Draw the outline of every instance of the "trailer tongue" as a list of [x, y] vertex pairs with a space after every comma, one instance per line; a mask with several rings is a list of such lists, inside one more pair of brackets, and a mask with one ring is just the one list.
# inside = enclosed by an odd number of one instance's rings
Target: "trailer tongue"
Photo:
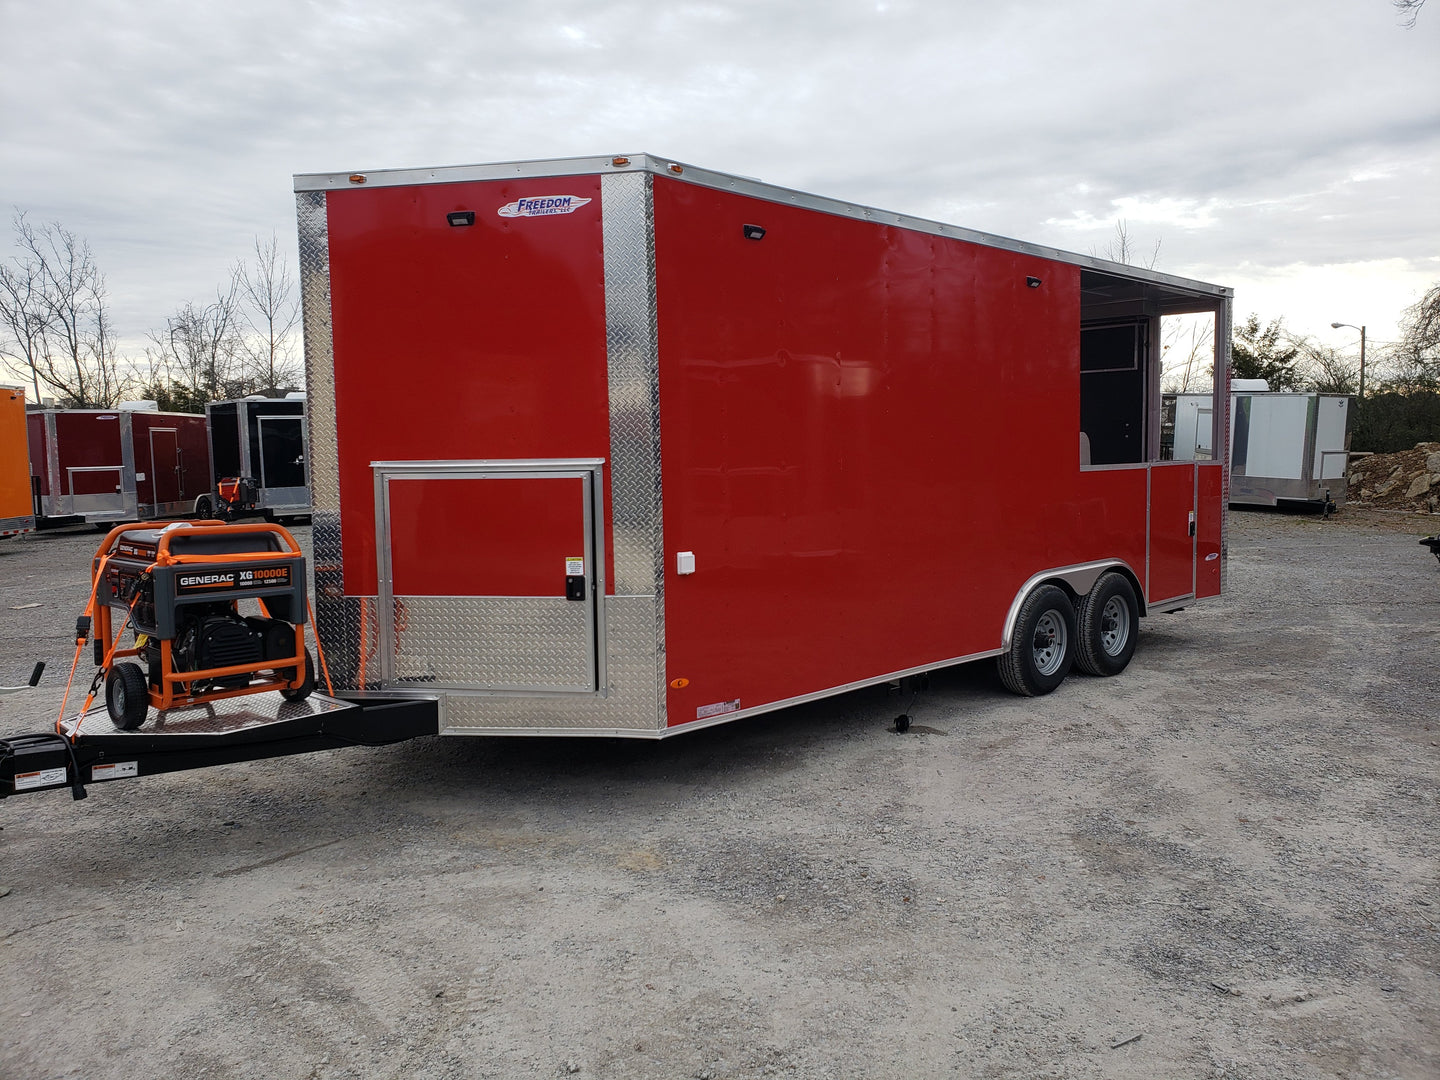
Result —
[[77, 799], [85, 797], [84, 784], [354, 746], [382, 746], [438, 732], [438, 715], [434, 701], [373, 699], [354, 703], [317, 694], [300, 703], [285, 702], [275, 694], [154, 714], [142, 728], [131, 731], [114, 730], [103, 705], [63, 723], [60, 731], [0, 739], [0, 797], [69, 786]]

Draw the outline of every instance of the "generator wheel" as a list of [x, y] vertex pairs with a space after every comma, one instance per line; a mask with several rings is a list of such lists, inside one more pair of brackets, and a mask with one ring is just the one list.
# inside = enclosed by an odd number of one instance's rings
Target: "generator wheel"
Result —
[[[305, 677], [300, 687], [296, 688], [282, 688], [280, 692], [285, 700], [295, 702], [303, 700], [311, 694], [315, 687], [314, 667], [311, 654], [307, 647], [305, 654]], [[284, 669], [283, 674], [288, 678], [293, 678], [295, 668]]]
[[1127, 667], [1136, 649], [1138, 629], [1138, 606], [1133, 588], [1124, 574], [1111, 572], [1102, 575], [1081, 602], [1077, 615], [1078, 637], [1075, 664], [1084, 673], [1099, 676], [1117, 675]]
[[1009, 649], [998, 657], [998, 672], [1007, 689], [1022, 696], [1039, 696], [1049, 693], [1059, 686], [1071, 668], [1075, 654], [1076, 622], [1074, 610], [1067, 592], [1055, 585], [1043, 585], [1032, 591], [1022, 604], [1016, 620]]
[[117, 729], [129, 731], [139, 728], [145, 721], [149, 705], [148, 684], [144, 673], [139, 665], [131, 663], [121, 663], [113, 666], [107, 673], [105, 687], [105, 696], [107, 711]]
[[214, 515], [214, 510], [213, 499], [208, 495], [202, 495], [196, 499], [194, 512], [196, 519], [211, 519]]

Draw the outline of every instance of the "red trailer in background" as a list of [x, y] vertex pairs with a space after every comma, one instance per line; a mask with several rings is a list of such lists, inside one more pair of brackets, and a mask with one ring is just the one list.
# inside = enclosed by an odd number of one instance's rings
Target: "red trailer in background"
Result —
[[110, 410], [34, 410], [27, 416], [31, 469], [36, 478], [40, 526], [149, 520], [192, 515], [197, 498], [209, 493], [208, 446], [205, 417], [123, 406]]
[[[336, 683], [350, 695], [436, 699], [441, 732], [665, 735], [979, 658], [998, 657], [1002, 680], [1018, 693], [1048, 693], [1072, 667], [1112, 675], [1129, 663], [1141, 617], [1218, 595], [1222, 583], [1226, 453], [1214, 463], [1160, 461], [1160, 317], [1184, 312], [1214, 315], [1217, 371], [1227, 372], [1231, 289], [787, 190], [646, 156], [298, 176], [319, 628]], [[425, 397], [424, 421], [406, 422], [393, 406], [400, 389]], [[1222, 378], [1215, 397], [1213, 446], [1225, 446], [1228, 398]]]

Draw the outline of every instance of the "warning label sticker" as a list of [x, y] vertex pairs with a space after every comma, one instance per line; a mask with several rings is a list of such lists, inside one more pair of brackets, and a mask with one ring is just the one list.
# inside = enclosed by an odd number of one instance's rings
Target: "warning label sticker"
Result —
[[585, 572], [584, 567], [584, 561], [583, 557], [566, 557], [566, 568], [565, 572], [567, 576], [583, 576]]
[[92, 765], [91, 773], [91, 781], [101, 781], [138, 776], [138, 762], [134, 761]]
[[14, 791], [21, 791], [52, 786], [63, 785], [66, 781], [66, 771], [64, 767], [55, 768], [23, 773], [17, 773], [14, 778]]
[[740, 707], [740, 699], [716, 703], [699, 707], [696, 711], [697, 720], [730, 713], [738, 711]]

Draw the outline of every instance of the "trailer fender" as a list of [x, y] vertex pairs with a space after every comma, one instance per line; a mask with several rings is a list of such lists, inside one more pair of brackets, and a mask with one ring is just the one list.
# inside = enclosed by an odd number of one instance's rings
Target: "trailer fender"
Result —
[[1089, 592], [1101, 575], [1110, 570], [1121, 572], [1129, 579], [1136, 596], [1141, 617], [1147, 614], [1143, 590], [1135, 571], [1121, 559], [1108, 559], [1041, 571], [1027, 580], [1017, 593], [1007, 613], [1002, 635], [1001, 648], [1002, 652], [1010, 648], [1013, 632], [1022, 606], [1029, 594], [1042, 585], [1053, 584], [1065, 589], [1076, 604]]

